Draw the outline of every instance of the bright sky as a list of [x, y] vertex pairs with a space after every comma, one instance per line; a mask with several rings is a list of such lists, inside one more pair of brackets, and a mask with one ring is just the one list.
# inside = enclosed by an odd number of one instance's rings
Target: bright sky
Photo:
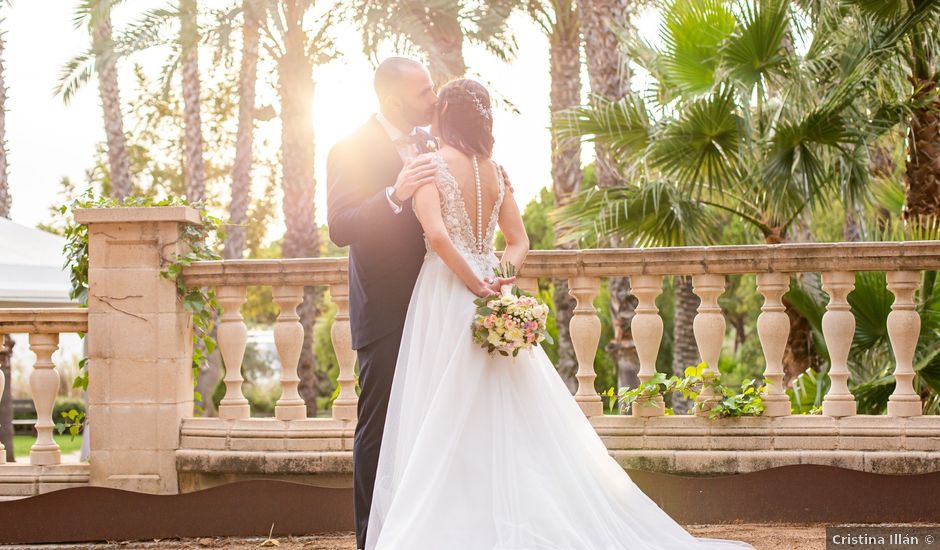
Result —
[[[4, 19], [0, 24], [6, 43], [4, 57], [7, 89], [7, 147], [9, 155], [13, 221], [30, 226], [48, 218], [48, 208], [63, 176], [68, 176], [77, 184], [84, 184], [84, 170], [92, 164], [95, 145], [105, 138], [96, 82], [84, 88], [68, 106], [51, 94], [62, 66], [71, 56], [87, 47], [87, 33], [71, 26], [73, 3], [60, 0], [17, 0], [11, 8], [3, 6]], [[466, 48], [465, 57], [471, 71], [493, 86], [521, 112], [516, 114], [502, 110], [496, 112], [494, 123], [496, 137], [495, 158], [506, 166], [521, 204], [527, 203], [541, 188], [550, 185], [549, 94], [548, 41], [525, 16], [516, 16], [511, 22], [520, 46], [517, 61], [507, 66], [479, 48]], [[366, 120], [376, 107], [371, 85], [373, 67], [361, 52], [360, 38], [352, 27], [340, 28], [337, 38], [342, 58], [316, 70], [315, 127], [317, 146], [316, 165], [318, 222], [325, 223], [325, 156], [332, 144]], [[166, 4], [152, 0], [137, 0], [123, 4], [115, 13], [115, 27], [120, 28], [148, 8]], [[124, 100], [132, 89], [131, 63], [118, 67]], [[647, 12], [639, 22], [644, 35], [655, 34], [655, 16]], [[153, 56], [153, 62], [141, 61], [155, 72], [160, 68], [161, 57]], [[270, 229], [269, 238], [281, 235], [284, 225]]]

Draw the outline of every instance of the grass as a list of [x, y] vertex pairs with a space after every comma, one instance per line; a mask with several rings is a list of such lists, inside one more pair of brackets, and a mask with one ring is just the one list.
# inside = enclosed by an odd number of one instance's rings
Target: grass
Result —
[[[80, 450], [82, 441], [81, 436], [77, 436], [73, 439], [69, 434], [53, 434], [53, 438], [59, 446], [62, 454], [68, 454]], [[14, 440], [13, 444], [14, 450], [14, 456], [18, 457], [22, 456], [25, 457], [29, 455], [30, 448], [36, 440], [35, 435], [14, 435]]]

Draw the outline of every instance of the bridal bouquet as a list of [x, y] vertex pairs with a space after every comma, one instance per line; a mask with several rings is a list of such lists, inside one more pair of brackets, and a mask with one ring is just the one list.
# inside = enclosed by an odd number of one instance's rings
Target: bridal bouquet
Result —
[[[477, 307], [472, 327], [473, 339], [490, 353], [497, 352], [504, 356], [516, 356], [521, 349], [527, 349], [543, 341], [553, 342], [546, 327], [549, 308], [533, 297], [524, 293], [514, 285], [506, 285], [501, 288], [500, 294], [474, 300]], [[507, 264], [494, 269], [495, 276], [503, 278], [514, 276], [513, 264]]]

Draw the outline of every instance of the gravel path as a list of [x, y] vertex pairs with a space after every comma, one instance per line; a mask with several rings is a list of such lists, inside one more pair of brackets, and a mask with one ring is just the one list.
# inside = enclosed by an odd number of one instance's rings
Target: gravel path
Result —
[[[163, 549], [190, 549], [209, 548], [248, 549], [261, 548], [329, 550], [355, 550], [355, 535], [346, 531], [313, 536], [293, 537], [277, 537], [267, 542], [264, 537], [244, 537], [240, 538], [210, 537], [190, 539], [168, 539], [153, 541], [125, 541], [95, 544], [9, 546], [4, 548], [24, 550], [57, 548], [98, 550], [107, 549]], [[697, 536], [742, 540], [750, 543], [760, 550], [825, 550], [825, 524], [752, 524], [686, 525], [687, 530]], [[895, 525], [912, 525], [908, 524], [890, 524]]]

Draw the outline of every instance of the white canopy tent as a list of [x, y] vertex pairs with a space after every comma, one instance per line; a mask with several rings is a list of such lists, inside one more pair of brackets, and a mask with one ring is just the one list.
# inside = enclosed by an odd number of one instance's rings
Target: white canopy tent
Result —
[[62, 267], [65, 260], [63, 250], [66, 239], [39, 229], [18, 224], [8, 219], [0, 217], [0, 307], [75, 307], [77, 303], [69, 299], [70, 279], [68, 270]]

